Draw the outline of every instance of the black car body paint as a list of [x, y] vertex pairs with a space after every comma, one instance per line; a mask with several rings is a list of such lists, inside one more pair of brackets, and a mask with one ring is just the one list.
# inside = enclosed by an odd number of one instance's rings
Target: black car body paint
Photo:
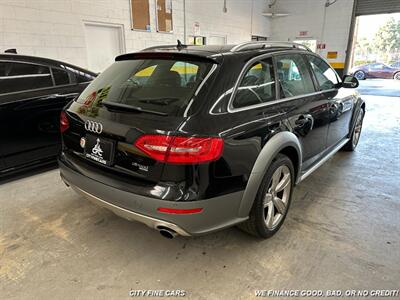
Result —
[[59, 117], [61, 110], [65, 106], [84, 90], [90, 80], [94, 79], [96, 74], [81, 68], [62, 62], [44, 58], [12, 54], [0, 54], [0, 170], [0, 176], [7, 175], [53, 161], [59, 153], [61, 146], [59, 127]]

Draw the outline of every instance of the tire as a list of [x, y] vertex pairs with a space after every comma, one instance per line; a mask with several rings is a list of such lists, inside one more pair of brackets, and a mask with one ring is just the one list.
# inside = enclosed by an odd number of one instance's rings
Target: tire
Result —
[[365, 73], [362, 71], [357, 71], [354, 73], [354, 77], [355, 77], [359, 80], [365, 80], [366, 78]]
[[363, 121], [363, 120], [365, 113], [364, 109], [361, 108], [356, 120], [356, 123], [350, 137], [350, 140], [344, 145], [342, 149], [346, 151], [354, 151], [358, 144], [362, 129]]
[[[279, 153], [269, 166], [258, 191], [249, 215], [249, 219], [243, 223], [239, 224], [238, 227], [245, 232], [260, 238], [268, 238], [274, 235], [281, 227], [285, 219], [290, 206], [292, 194], [294, 186], [294, 169], [292, 161], [286, 156]], [[284, 186], [282, 190], [277, 192], [280, 187]], [[275, 190], [271, 189], [274, 182]], [[290, 181], [284, 180], [287, 177]], [[280, 200], [279, 202], [276, 198]]]
[[393, 78], [396, 80], [399, 80], [400, 82], [400, 72], [396, 72], [398, 73], [395, 73]]

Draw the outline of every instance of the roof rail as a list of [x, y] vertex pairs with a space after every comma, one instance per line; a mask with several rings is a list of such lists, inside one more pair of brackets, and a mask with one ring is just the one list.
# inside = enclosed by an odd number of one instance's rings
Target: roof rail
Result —
[[288, 42], [266, 41], [253, 41], [251, 42], [247, 42], [239, 44], [233, 47], [230, 51], [232, 52], [236, 52], [248, 50], [253, 49], [261, 49], [269, 47], [289, 47], [293, 48], [302, 49], [312, 52], [312, 50], [308, 47], [302, 44], [292, 42]]

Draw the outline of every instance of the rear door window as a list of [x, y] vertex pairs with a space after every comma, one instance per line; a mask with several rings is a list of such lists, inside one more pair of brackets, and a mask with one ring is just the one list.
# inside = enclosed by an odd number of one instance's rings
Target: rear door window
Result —
[[71, 66], [65, 66], [65, 68], [71, 75], [72, 73], [72, 79], [74, 83], [84, 83], [92, 81], [96, 76], [93, 76], [93, 74], [90, 74], [83, 71], [75, 68]]
[[264, 103], [276, 99], [275, 88], [275, 77], [273, 67], [272, 58], [268, 58], [263, 60], [253, 63], [244, 75], [238, 88], [234, 99], [232, 104], [234, 108], [238, 108], [250, 106]]
[[70, 81], [68, 73], [64, 70], [56, 68], [52, 68], [53, 75], [54, 79], [56, 85], [65, 85], [70, 83]]
[[135, 60], [117, 61], [103, 72], [90, 84], [80, 96], [77, 101], [89, 105], [94, 102], [98, 103], [102, 101], [114, 102], [153, 111], [174, 115], [185, 109], [197, 88], [212, 66], [212, 62], [179, 60], [169, 59], [133, 59]]
[[51, 87], [53, 86], [52, 76], [49, 67], [40, 65], [26, 63], [12, 62], [0, 62], [0, 93], [7, 93]]
[[311, 93], [315, 92], [315, 89], [311, 77], [304, 59], [300, 54], [288, 54], [284, 55], [280, 55], [276, 57], [277, 72], [280, 85], [280, 90], [281, 98], [287, 98]]

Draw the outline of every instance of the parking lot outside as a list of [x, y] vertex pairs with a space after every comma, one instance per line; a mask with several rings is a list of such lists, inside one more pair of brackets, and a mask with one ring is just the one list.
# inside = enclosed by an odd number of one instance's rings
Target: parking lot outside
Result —
[[370, 95], [385, 96], [400, 97], [400, 81], [398, 80], [384, 79], [367, 79], [369, 80], [364, 80], [360, 81], [360, 85], [358, 89], [359, 93], [363, 95]]

